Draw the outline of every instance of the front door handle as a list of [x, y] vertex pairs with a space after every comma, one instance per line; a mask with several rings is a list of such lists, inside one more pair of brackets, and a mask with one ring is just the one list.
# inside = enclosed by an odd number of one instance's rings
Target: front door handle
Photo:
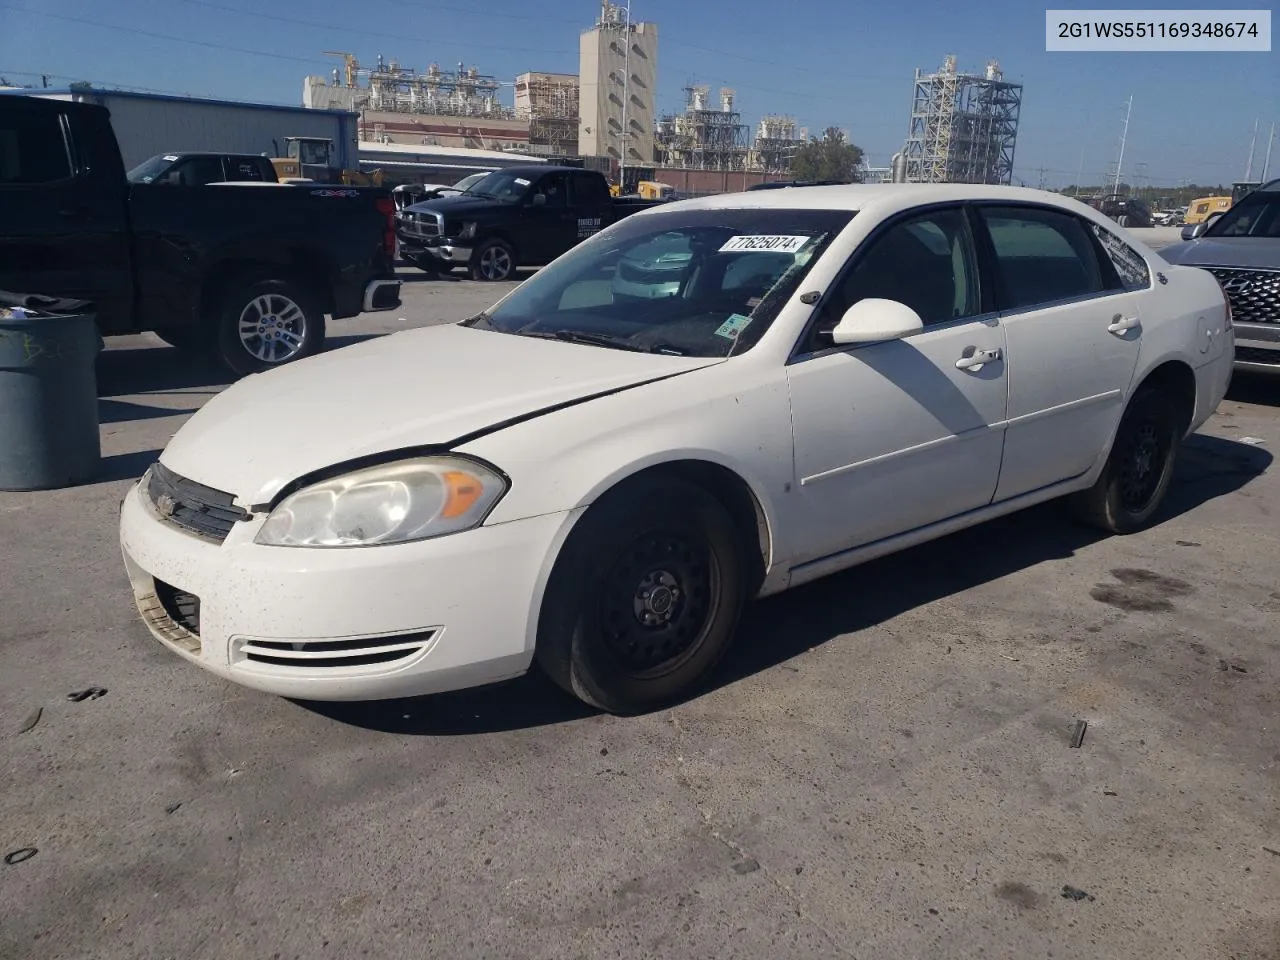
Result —
[[998, 361], [1003, 354], [999, 348], [980, 350], [973, 348], [968, 348], [965, 353], [954, 363], [957, 369], [969, 371], [977, 371], [987, 364]]
[[1139, 326], [1140, 322], [1137, 317], [1127, 317], [1120, 314], [1115, 314], [1107, 328], [1108, 332], [1123, 336], [1126, 332]]

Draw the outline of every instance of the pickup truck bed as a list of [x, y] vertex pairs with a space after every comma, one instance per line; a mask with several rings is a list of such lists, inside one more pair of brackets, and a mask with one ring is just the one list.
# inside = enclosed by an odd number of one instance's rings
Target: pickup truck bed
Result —
[[399, 283], [393, 271], [393, 203], [387, 189], [297, 185], [268, 190], [232, 185], [128, 184], [105, 107], [17, 95], [0, 95], [0, 288], [93, 301], [103, 336], [152, 330], [175, 346], [211, 351], [238, 375], [265, 369], [320, 351], [324, 345], [326, 315], [338, 318], [399, 306]]

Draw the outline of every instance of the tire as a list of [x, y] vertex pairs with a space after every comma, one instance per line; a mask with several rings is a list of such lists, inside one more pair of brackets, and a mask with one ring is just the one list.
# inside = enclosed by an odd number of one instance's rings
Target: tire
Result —
[[1130, 223], [1130, 219], [1128, 215], [1123, 214], [1118, 217], [1117, 222], [1120, 227], [1129, 227]]
[[1162, 504], [1171, 481], [1183, 431], [1182, 421], [1176, 414], [1172, 398], [1157, 389], [1141, 388], [1130, 403], [1122, 418], [1104, 469], [1092, 487], [1072, 497], [1071, 507], [1079, 520], [1116, 534], [1133, 533], [1148, 527]]
[[325, 318], [317, 298], [306, 286], [289, 279], [250, 279], [234, 281], [215, 314], [217, 353], [223, 364], [239, 376], [271, 369], [316, 353], [322, 349], [325, 337]]
[[469, 274], [472, 281], [499, 282], [509, 280], [515, 273], [517, 262], [515, 251], [509, 243], [500, 239], [492, 239], [483, 243], [473, 252], [469, 265]]
[[747, 575], [743, 538], [725, 508], [701, 487], [679, 480], [662, 480], [613, 492], [590, 508], [571, 535], [552, 573], [539, 620], [536, 657], [543, 671], [561, 687], [591, 705], [614, 714], [632, 714], [655, 709], [693, 693], [718, 664], [732, 642], [745, 598]]
[[184, 352], [201, 353], [207, 352], [211, 345], [210, 338], [207, 330], [199, 327], [192, 326], [157, 329], [153, 331], [154, 335], [167, 344]]

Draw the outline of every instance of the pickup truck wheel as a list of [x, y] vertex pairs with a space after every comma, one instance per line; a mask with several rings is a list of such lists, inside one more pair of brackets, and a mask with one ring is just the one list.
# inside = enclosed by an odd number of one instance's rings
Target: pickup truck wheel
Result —
[[591, 705], [613, 713], [633, 713], [655, 709], [692, 693], [707, 678], [731, 644], [746, 595], [747, 569], [742, 539], [726, 509], [703, 488], [678, 480], [661, 480], [599, 500], [580, 521], [554, 566], [539, 620], [536, 654], [540, 666], [557, 684]]
[[514, 249], [506, 241], [494, 239], [486, 242], [475, 250], [470, 260], [469, 271], [472, 280], [494, 282], [505, 281], [513, 277], [516, 267], [516, 258]]
[[223, 302], [217, 317], [218, 351], [222, 362], [239, 376], [276, 367], [317, 352], [322, 348], [325, 336], [324, 314], [312, 293], [303, 286], [291, 280], [263, 279], [235, 285]]

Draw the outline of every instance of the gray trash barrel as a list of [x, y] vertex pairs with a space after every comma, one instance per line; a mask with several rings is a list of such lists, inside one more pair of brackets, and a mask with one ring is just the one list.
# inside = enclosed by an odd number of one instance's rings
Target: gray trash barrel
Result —
[[[102, 469], [95, 364], [102, 342], [87, 303], [18, 295], [0, 291], [0, 490], [20, 491], [62, 488], [90, 480]], [[76, 312], [52, 312], [70, 307]]]

